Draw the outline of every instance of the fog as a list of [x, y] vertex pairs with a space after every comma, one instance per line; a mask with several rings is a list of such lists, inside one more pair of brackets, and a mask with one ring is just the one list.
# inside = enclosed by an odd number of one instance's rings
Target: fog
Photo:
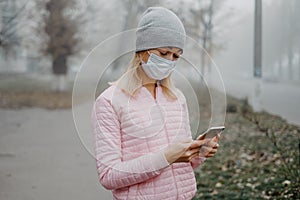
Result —
[[[279, 115], [296, 124], [300, 124], [300, 116], [298, 111], [300, 107], [300, 86], [299, 82], [300, 78], [299, 39], [300, 39], [299, 24], [299, 13], [292, 15], [292, 10], [298, 10], [300, 7], [299, 2], [293, 1], [263, 1], [263, 31], [262, 44], [263, 48], [262, 59], [262, 77], [260, 81], [260, 103], [261, 109]], [[228, 29], [222, 38], [226, 44], [224, 50], [217, 55], [215, 59], [222, 73], [226, 87], [228, 93], [240, 98], [248, 97], [249, 100], [253, 99], [254, 88], [257, 81], [253, 79], [253, 74], [254, 16], [254, 12], [249, 12], [254, 9], [254, 4], [250, 4], [246, 9], [237, 6], [232, 18], [235, 18], [237, 23], [233, 26], [227, 27]]]
[[[91, 108], [96, 96], [109, 86], [108, 82], [114, 81], [123, 74], [135, 51], [135, 29], [142, 14], [149, 6], [163, 6], [175, 12], [183, 22], [187, 35], [186, 45], [183, 54], [177, 63], [175, 72], [171, 74], [176, 86], [182, 90], [187, 99], [191, 128], [193, 136], [213, 125], [224, 125], [226, 119], [228, 124], [221, 154], [226, 161], [211, 162], [213, 169], [202, 176], [215, 181], [227, 181], [227, 177], [236, 177], [240, 180], [232, 182], [238, 186], [232, 190], [242, 189], [241, 198], [246, 198], [246, 187], [258, 196], [261, 192], [262, 198], [272, 198], [265, 183], [272, 185], [271, 179], [278, 175], [285, 177], [277, 180], [285, 195], [288, 188], [282, 183], [298, 182], [293, 174], [291, 178], [278, 170], [279, 165], [288, 165], [298, 169], [296, 149], [299, 130], [293, 126], [288, 140], [278, 139], [283, 144], [283, 155], [289, 153], [286, 160], [281, 157], [275, 142], [276, 150], [270, 150], [267, 142], [268, 131], [259, 130], [256, 123], [248, 119], [242, 114], [227, 103], [227, 97], [233, 96], [237, 99], [247, 100], [256, 112], [264, 111], [280, 117], [300, 127], [300, 0], [262, 0], [262, 64], [254, 70], [254, 38], [255, 0], [119, 0], [0, 0], [0, 173], [0, 199], [100, 199], [111, 199], [111, 193], [99, 185], [93, 154], [93, 138], [90, 122]], [[249, 181], [249, 173], [263, 173], [266, 179], [257, 179], [262, 185], [251, 185]], [[276, 118], [275, 122], [267, 125], [278, 123], [279, 130], [275, 132], [284, 137], [283, 131], [289, 132], [287, 123], [283, 123]], [[219, 168], [223, 173], [231, 171], [234, 175], [225, 175], [224, 179], [212, 178], [212, 174], [220, 175]], [[262, 161], [271, 165], [272, 170], [262, 170], [264, 166], [251, 164]], [[240, 171], [246, 174], [245, 188], [241, 187]], [[258, 171], [243, 171], [243, 163]], [[260, 138], [268, 148], [259, 146], [255, 138]], [[232, 109], [227, 118], [226, 105]], [[212, 195], [219, 193], [215, 190], [207, 192]], [[253, 74], [261, 71], [261, 78]], [[248, 143], [252, 138], [255, 143]], [[257, 193], [253, 188], [261, 190]], [[235, 138], [246, 140], [231, 140]]]
[[[194, 40], [199, 46], [203, 46], [205, 37], [209, 38], [206, 46], [210, 45], [206, 50], [211, 59], [204, 58], [200, 49], [193, 49], [193, 46], [188, 46], [183, 56], [196, 58], [195, 64], [201, 72], [200, 76], [210, 79], [213, 83], [216, 78], [210, 63], [215, 63], [225, 84], [226, 92], [238, 98], [247, 98], [252, 105], [257, 105], [257, 110], [264, 110], [281, 116], [293, 123], [300, 124], [300, 115], [294, 109], [299, 108], [300, 58], [299, 48], [300, 36], [299, 20], [300, 16], [297, 11], [300, 7], [299, 1], [295, 0], [262, 1], [262, 78], [253, 80], [254, 62], [254, 1], [220, 0], [214, 1], [211, 12], [212, 29], [208, 30], [210, 35], [203, 35], [203, 25], [195, 15], [199, 14], [207, 18], [203, 10], [208, 9], [209, 1], [138, 1], [103, 1], [82, 0], [66, 9], [66, 13], [74, 19], [81, 18], [75, 35], [80, 42], [76, 46], [76, 53], [68, 55], [68, 80], [72, 81], [86, 57], [90, 54], [91, 50], [108, 38], [123, 31], [136, 28], [139, 18], [145, 9], [150, 6], [164, 6], [173, 10], [182, 20], [186, 28], [188, 37]], [[45, 26], [43, 19], [47, 16], [45, 11], [39, 9], [42, 4], [32, 0], [25, 4], [20, 1], [5, 1], [1, 3], [3, 16], [11, 16], [12, 11], [20, 12], [19, 16], [12, 25], [2, 19], [1, 26], [3, 30], [0, 69], [0, 74], [11, 73], [23, 74], [48, 80], [52, 76], [51, 67], [51, 56], [44, 54], [43, 49], [48, 38], [43, 32]], [[115, 66], [111, 67], [110, 79], [114, 79], [123, 72], [130, 59], [130, 55], [122, 61], [115, 60]], [[108, 47], [117, 54], [127, 45], [134, 45], [134, 39], [126, 40], [115, 41], [114, 46]], [[5, 38], [5, 29], [9, 24], [11, 28], [13, 37]], [[93, 63], [105, 68], [102, 64], [103, 60], [95, 59]], [[253, 97], [256, 90], [260, 91], [259, 98]], [[13, 45], [6, 47], [7, 42], [12, 41]], [[20, 8], [25, 5], [25, 10]], [[117, 65], [120, 70], [115, 70]]]

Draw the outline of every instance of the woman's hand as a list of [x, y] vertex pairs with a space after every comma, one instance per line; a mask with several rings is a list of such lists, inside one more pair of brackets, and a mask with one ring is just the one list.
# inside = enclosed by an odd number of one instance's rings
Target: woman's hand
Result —
[[171, 144], [166, 148], [165, 152], [165, 156], [167, 160], [170, 164], [176, 162], [190, 162], [195, 156], [199, 156], [199, 150], [201, 145], [203, 145], [209, 141], [205, 139], [201, 140], [195, 140], [187, 139], [180, 142]]
[[[217, 151], [218, 147], [219, 147], [218, 143], [220, 136], [220, 134], [218, 134], [218, 135], [209, 140], [209, 141], [200, 147], [199, 156], [200, 157], [207, 157], [205, 158], [213, 157]], [[201, 141], [205, 140], [203, 136], [202, 138], [200, 135], [199, 140]]]

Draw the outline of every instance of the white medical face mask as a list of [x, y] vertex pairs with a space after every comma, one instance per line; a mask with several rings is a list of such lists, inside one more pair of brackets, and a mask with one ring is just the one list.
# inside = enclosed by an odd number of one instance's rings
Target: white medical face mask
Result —
[[171, 73], [175, 68], [176, 61], [173, 61], [169, 60], [148, 52], [150, 56], [149, 57], [147, 63], [146, 63], [142, 61], [142, 67], [145, 73], [151, 78], [157, 80], [161, 80], [169, 76]]

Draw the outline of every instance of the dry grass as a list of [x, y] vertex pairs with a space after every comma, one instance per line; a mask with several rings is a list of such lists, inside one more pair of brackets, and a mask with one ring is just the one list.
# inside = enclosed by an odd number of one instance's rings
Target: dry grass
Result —
[[67, 109], [71, 108], [72, 104], [72, 94], [69, 92], [53, 92], [31, 91], [20, 91], [16, 92], [12, 91], [0, 91], [0, 107], [2, 108], [17, 109], [29, 107], [38, 107], [50, 109]]

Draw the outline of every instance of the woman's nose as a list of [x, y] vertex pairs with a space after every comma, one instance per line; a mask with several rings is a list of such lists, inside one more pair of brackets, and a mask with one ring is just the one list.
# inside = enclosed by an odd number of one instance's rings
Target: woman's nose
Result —
[[171, 53], [167, 55], [166, 59], [173, 61], [177, 59], [175, 58], [174, 54]]

